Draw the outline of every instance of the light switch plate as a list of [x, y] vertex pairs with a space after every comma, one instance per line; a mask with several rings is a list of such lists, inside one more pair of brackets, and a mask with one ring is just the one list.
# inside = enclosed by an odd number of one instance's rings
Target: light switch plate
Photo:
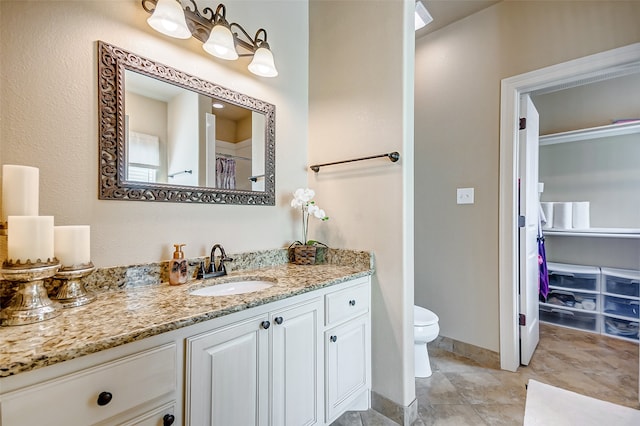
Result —
[[474, 204], [474, 188], [457, 188], [457, 204]]

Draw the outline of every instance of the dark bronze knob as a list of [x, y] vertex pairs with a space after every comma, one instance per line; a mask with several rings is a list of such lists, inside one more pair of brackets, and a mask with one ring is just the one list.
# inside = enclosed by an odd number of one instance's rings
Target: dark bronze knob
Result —
[[163, 426], [171, 426], [174, 422], [175, 421], [175, 417], [171, 414], [166, 414], [163, 418]]
[[283, 318], [279, 316], [280, 317], [276, 317], [275, 319], [276, 325], [277, 323], [279, 325], [283, 323]]
[[97, 401], [98, 406], [104, 406], [108, 404], [109, 404], [112, 399], [112, 395], [110, 392], [104, 391], [99, 394]]
[[331, 336], [330, 337], [330, 341], [332, 342], [336, 342], [337, 340], [337, 336], [333, 335]]
[[355, 306], [356, 302], [353, 298], [352, 300], [349, 301], [349, 305], [351, 306]]
[[270, 327], [271, 323], [268, 321], [263, 321], [261, 324], [261, 325], [263, 329], [267, 329]]

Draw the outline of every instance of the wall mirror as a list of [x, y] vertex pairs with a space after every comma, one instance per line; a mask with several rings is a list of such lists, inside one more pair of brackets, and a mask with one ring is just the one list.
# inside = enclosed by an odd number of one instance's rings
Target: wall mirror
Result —
[[100, 41], [98, 45], [99, 149], [99, 199], [254, 205], [275, 205], [275, 106], [271, 104], [231, 90]]

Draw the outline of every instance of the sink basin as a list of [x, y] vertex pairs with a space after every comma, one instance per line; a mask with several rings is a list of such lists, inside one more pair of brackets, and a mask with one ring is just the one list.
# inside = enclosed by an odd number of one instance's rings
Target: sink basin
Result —
[[200, 288], [190, 292], [189, 294], [199, 296], [225, 296], [256, 292], [273, 286], [272, 282], [260, 280], [249, 280], [245, 281], [238, 281], [212, 285]]

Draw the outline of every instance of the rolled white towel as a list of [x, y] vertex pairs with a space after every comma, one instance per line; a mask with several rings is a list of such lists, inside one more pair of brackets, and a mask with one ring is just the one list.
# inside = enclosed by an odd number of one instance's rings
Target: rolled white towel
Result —
[[572, 229], [573, 209], [573, 202], [555, 202], [553, 209], [553, 227], [557, 229]]
[[586, 229], [590, 228], [590, 202], [573, 202], [572, 211], [572, 227], [575, 229]]
[[548, 229], [553, 228], [553, 214], [554, 202], [541, 202], [541, 206], [544, 217], [542, 223], [542, 229]]

